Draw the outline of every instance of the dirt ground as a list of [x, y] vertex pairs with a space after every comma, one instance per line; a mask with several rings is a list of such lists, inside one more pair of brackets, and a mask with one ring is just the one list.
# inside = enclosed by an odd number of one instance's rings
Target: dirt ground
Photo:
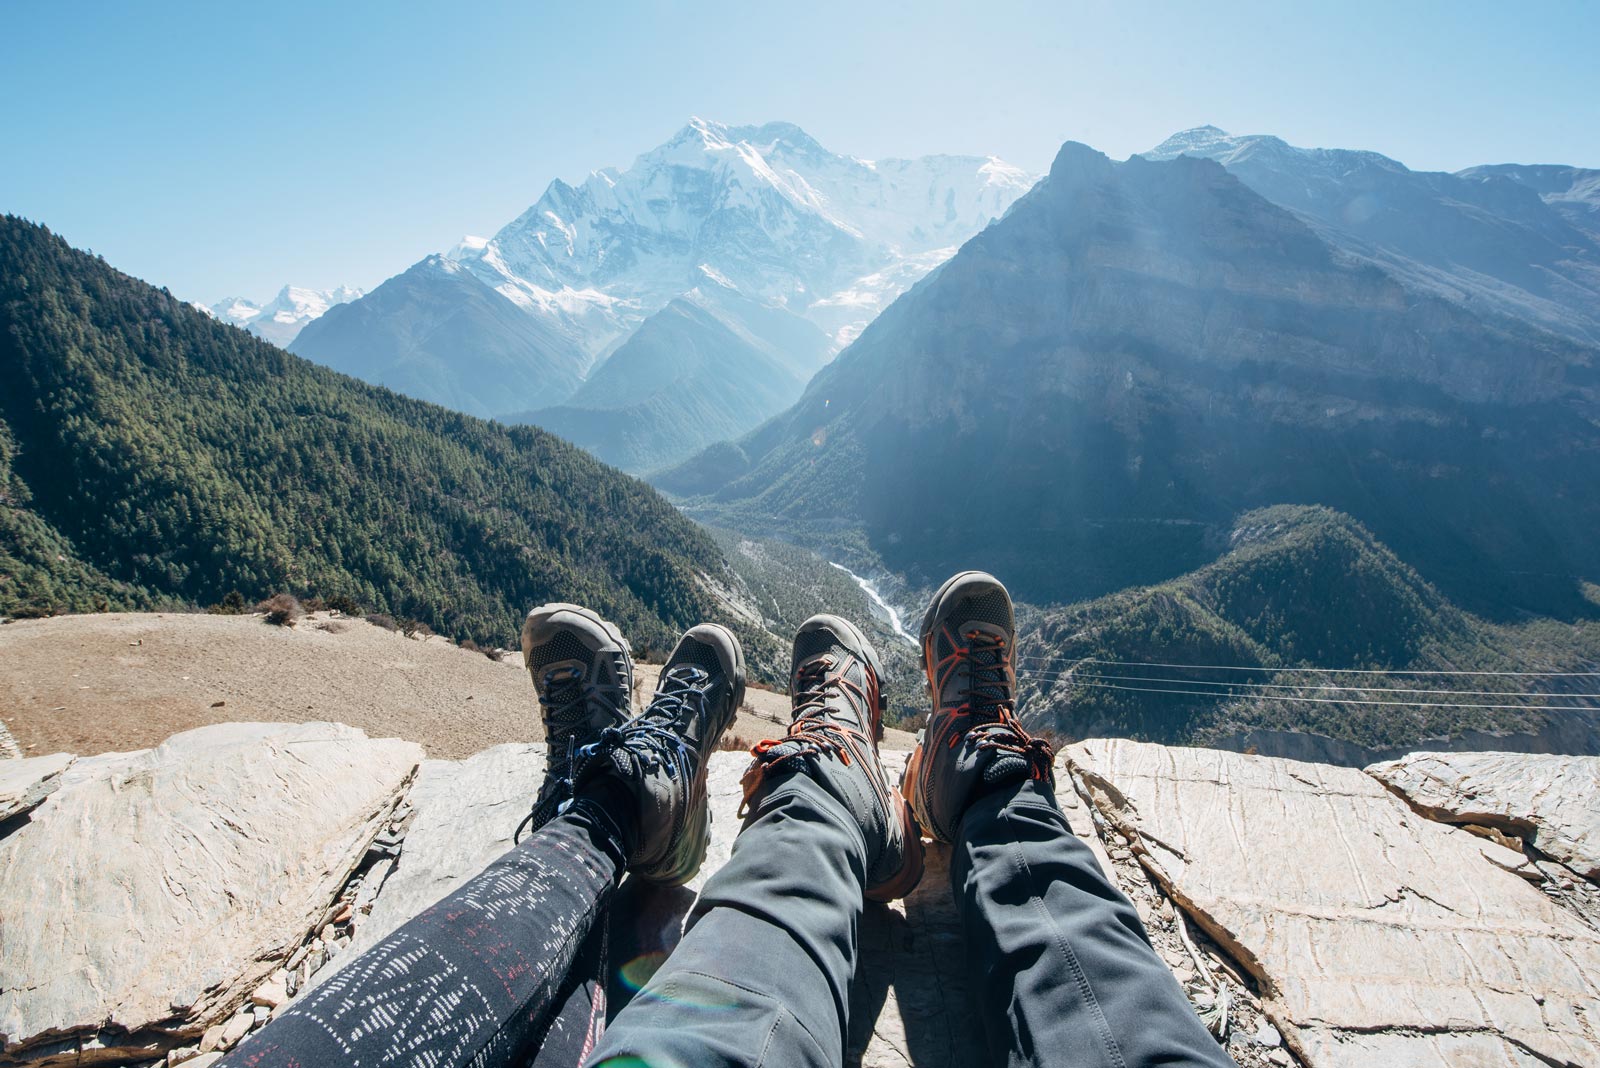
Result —
[[[411, 639], [360, 620], [322, 613], [303, 618], [292, 628], [268, 625], [261, 616], [220, 616], [200, 614], [104, 614], [17, 621], [0, 627], [0, 716], [25, 756], [61, 751], [86, 755], [151, 747], [175, 732], [217, 722], [331, 720], [358, 727], [373, 737], [400, 737], [423, 744], [431, 756], [456, 760], [503, 742], [543, 739], [532, 686], [517, 654], [498, 662], [439, 638]], [[723, 742], [732, 748], [783, 732], [789, 703], [786, 696], [751, 688], [744, 708]], [[648, 700], [660, 668], [639, 664], [636, 681], [636, 705]], [[885, 748], [911, 748], [911, 735], [891, 730]]]

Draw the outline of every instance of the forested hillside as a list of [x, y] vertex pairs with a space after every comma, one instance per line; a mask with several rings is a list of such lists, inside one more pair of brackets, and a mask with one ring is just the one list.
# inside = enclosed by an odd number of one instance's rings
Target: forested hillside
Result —
[[1458, 736], [1464, 730], [1539, 733], [1558, 707], [1593, 704], [1559, 695], [1593, 690], [1593, 679], [1521, 672], [1591, 671], [1600, 654], [1600, 624], [1537, 619], [1514, 625], [1491, 623], [1458, 608], [1352, 518], [1326, 508], [1278, 506], [1239, 516], [1229, 535], [1230, 549], [1212, 564], [1173, 580], [1031, 615], [1020, 648], [1022, 714], [1031, 723], [1071, 737], [1119, 736], [1171, 742], [1214, 743], [1253, 729], [1303, 731], [1364, 746], [1385, 747]]
[[252, 599], [280, 590], [349, 599], [369, 610], [416, 618], [449, 635], [510, 644], [527, 607], [554, 598], [589, 603], [620, 623], [639, 644], [666, 643], [676, 630], [717, 612], [693, 573], [726, 568], [717, 546], [654, 492], [538, 428], [507, 428], [411, 400], [323, 369], [224, 324], [70, 246], [44, 228], [9, 215], [0, 220], [0, 593], [0, 615], [218, 602], [235, 589]]

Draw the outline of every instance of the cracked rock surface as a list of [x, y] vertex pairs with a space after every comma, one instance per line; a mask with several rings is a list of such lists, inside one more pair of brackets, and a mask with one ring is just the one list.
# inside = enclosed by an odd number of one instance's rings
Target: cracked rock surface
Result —
[[1485, 827], [1528, 841], [1536, 850], [1589, 879], [1600, 879], [1600, 757], [1495, 753], [1412, 753], [1398, 760], [1371, 765], [1367, 770], [1431, 819]]
[[1526, 859], [1508, 848], [1422, 817], [1363, 771], [1210, 750], [1174, 748], [1118, 740], [1081, 742], [1066, 751], [1068, 767], [1107, 822], [1127, 835], [1143, 863], [1189, 914], [1256, 979], [1271, 1020], [1293, 1051], [1314, 1068], [1376, 1066], [1427, 1068], [1600, 1064], [1600, 935], [1513, 873]]
[[[361, 921], [349, 951], [340, 954], [335, 964], [345, 963], [448, 894], [510, 848], [515, 827], [528, 812], [544, 774], [546, 746], [542, 743], [512, 743], [492, 747], [462, 761], [426, 760], [421, 765], [406, 800], [413, 813], [399, 859], [377, 887], [366, 891], [372, 910]], [[339, 970], [331, 966], [318, 975], [319, 981]]]
[[232, 723], [182, 732], [153, 749], [78, 759], [62, 774], [59, 788], [22, 827], [0, 842], [0, 955], [4, 962], [4, 989], [0, 991], [0, 1062], [13, 1058], [37, 1064], [115, 1062], [158, 1057], [232, 1017], [334, 899], [423, 757], [419, 745], [394, 739], [376, 740], [343, 725]]
[[58, 753], [45, 756], [0, 760], [0, 821], [4, 821], [27, 812], [36, 807], [59, 786], [62, 774], [75, 759], [71, 754]]

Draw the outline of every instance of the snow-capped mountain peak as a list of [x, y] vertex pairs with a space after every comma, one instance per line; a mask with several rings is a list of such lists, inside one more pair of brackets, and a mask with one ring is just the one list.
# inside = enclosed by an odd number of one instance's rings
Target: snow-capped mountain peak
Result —
[[[639, 155], [626, 170], [598, 169], [577, 186], [554, 180], [536, 203], [487, 241], [466, 240], [449, 254], [513, 302], [533, 311], [581, 316], [585, 347], [598, 354], [675, 297], [706, 281], [828, 324], [838, 344], [846, 342], [884, 305], [922, 274], [933, 253], [957, 246], [1007, 209], [1037, 178], [994, 157], [935, 156], [867, 161], [831, 152], [792, 122], [735, 126], [695, 117], [662, 144]], [[865, 304], [835, 298], [864, 288], [877, 298]], [[841, 321], [841, 308], [858, 308], [860, 320]]]
[[207, 307], [196, 304], [213, 317], [243, 328], [281, 347], [286, 347], [306, 324], [324, 314], [330, 307], [359, 299], [363, 294], [363, 290], [342, 285], [329, 290], [318, 290], [286, 284], [271, 301], [261, 304], [239, 297], [228, 298]]

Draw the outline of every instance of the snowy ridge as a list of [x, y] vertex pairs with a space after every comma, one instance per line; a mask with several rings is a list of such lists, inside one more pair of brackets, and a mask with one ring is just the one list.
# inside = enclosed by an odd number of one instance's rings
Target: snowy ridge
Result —
[[321, 290], [285, 285], [271, 301], [261, 305], [242, 297], [232, 297], [208, 306], [196, 303], [192, 305], [213, 317], [245, 329], [281, 347], [287, 347], [306, 324], [326, 313], [330, 307], [356, 300], [364, 295], [362, 290], [347, 286], [340, 286], [330, 290]]
[[814, 320], [842, 346], [883, 307], [1031, 188], [1036, 177], [992, 157], [929, 156], [918, 159], [867, 161], [831, 153], [793, 123], [732, 126], [696, 118], [665, 143], [639, 156], [630, 168], [596, 170], [578, 186], [553, 181], [540, 200], [490, 239], [467, 238], [449, 253], [497, 291], [528, 311], [556, 318], [596, 356], [674, 298], [706, 280]]

